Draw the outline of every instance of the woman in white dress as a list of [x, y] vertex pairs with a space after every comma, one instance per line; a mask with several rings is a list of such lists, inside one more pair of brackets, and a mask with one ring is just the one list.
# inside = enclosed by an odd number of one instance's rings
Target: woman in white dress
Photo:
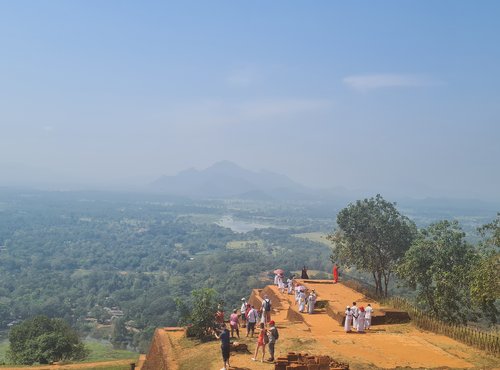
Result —
[[293, 287], [294, 283], [293, 285], [293, 280], [292, 278], [288, 278], [287, 280], [287, 284], [288, 292], [289, 295], [292, 294], [294, 286]]
[[358, 326], [357, 320], [358, 316], [358, 312], [359, 310], [355, 302], [354, 301], [351, 307], [352, 316], [353, 320], [352, 323], [352, 327], [357, 330]]
[[278, 278], [278, 286], [280, 293], [282, 293], [283, 294], [285, 289], [284, 280], [284, 278], [281, 274]]
[[316, 295], [314, 289], [310, 294], [307, 299], [308, 312], [309, 314], [313, 314], [316, 301]]
[[370, 305], [369, 303], [365, 309], [365, 329], [369, 329], [371, 325], [371, 316], [373, 312], [373, 308], [371, 307], [371, 303]]
[[349, 306], [347, 306], [346, 309], [345, 313], [346, 317], [345, 318], [344, 329], [346, 333], [351, 332], [351, 328], [352, 312]]
[[299, 301], [298, 299], [299, 307], [299, 312], [304, 312], [305, 308], [306, 300], [306, 296], [304, 292], [302, 291], [300, 291], [299, 294]]
[[362, 305], [359, 309], [358, 313], [357, 324], [358, 324], [357, 328], [357, 332], [360, 333], [364, 333], [365, 323], [365, 310], [363, 306]]

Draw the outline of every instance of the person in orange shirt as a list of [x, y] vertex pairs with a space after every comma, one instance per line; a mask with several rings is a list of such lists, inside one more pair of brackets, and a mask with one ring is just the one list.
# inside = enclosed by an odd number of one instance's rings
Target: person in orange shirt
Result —
[[336, 283], [338, 282], [338, 268], [337, 264], [334, 264], [333, 269], [333, 282]]
[[260, 323], [260, 332], [258, 337], [257, 346], [255, 350], [254, 357], [252, 357], [252, 360], [255, 361], [257, 360], [257, 356], [259, 351], [259, 348], [262, 347], [262, 355], [261, 362], [264, 362], [266, 344], [270, 341], [269, 340], [267, 334], [264, 323]]

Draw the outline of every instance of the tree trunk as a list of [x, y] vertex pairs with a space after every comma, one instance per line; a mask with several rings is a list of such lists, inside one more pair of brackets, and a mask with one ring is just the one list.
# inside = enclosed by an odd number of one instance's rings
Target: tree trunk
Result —
[[382, 277], [382, 273], [381, 271], [377, 271], [378, 288], [378, 292], [376, 293], [380, 296], [383, 296]]
[[391, 272], [389, 270], [386, 274], [385, 270], [383, 274], [384, 276], [384, 296], [387, 297], [388, 293], [387, 294], [388, 286], [388, 285], [390, 277]]
[[375, 287], [375, 291], [378, 296], [379, 293], [379, 281], [377, 279], [376, 271], [372, 271], [373, 279], [374, 277]]

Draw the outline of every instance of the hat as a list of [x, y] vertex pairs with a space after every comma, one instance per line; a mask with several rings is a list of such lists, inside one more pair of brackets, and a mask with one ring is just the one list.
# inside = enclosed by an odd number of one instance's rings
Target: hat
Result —
[[363, 306], [361, 306], [360, 309], [361, 312], [364, 312], [365, 310]]
[[269, 321], [269, 325], [272, 326], [276, 325], [275, 324], [275, 322], [276, 321], [273, 320]]
[[350, 309], [350, 306], [347, 306], [346, 309]]
[[245, 301], [247, 299], [243, 297], [243, 298], [240, 299], [243, 301]]

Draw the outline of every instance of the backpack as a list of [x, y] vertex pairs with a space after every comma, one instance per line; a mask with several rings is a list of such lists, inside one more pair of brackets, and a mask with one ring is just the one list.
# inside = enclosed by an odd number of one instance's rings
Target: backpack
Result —
[[275, 327], [273, 335], [276, 341], [277, 340], [279, 339], [279, 333], [276, 327]]
[[264, 344], [268, 344], [269, 342], [269, 337], [266, 332], [265, 334], [264, 332], [263, 338]]
[[271, 305], [270, 301], [265, 300], [264, 303], [264, 310], [266, 311], [270, 311], [271, 309]]

